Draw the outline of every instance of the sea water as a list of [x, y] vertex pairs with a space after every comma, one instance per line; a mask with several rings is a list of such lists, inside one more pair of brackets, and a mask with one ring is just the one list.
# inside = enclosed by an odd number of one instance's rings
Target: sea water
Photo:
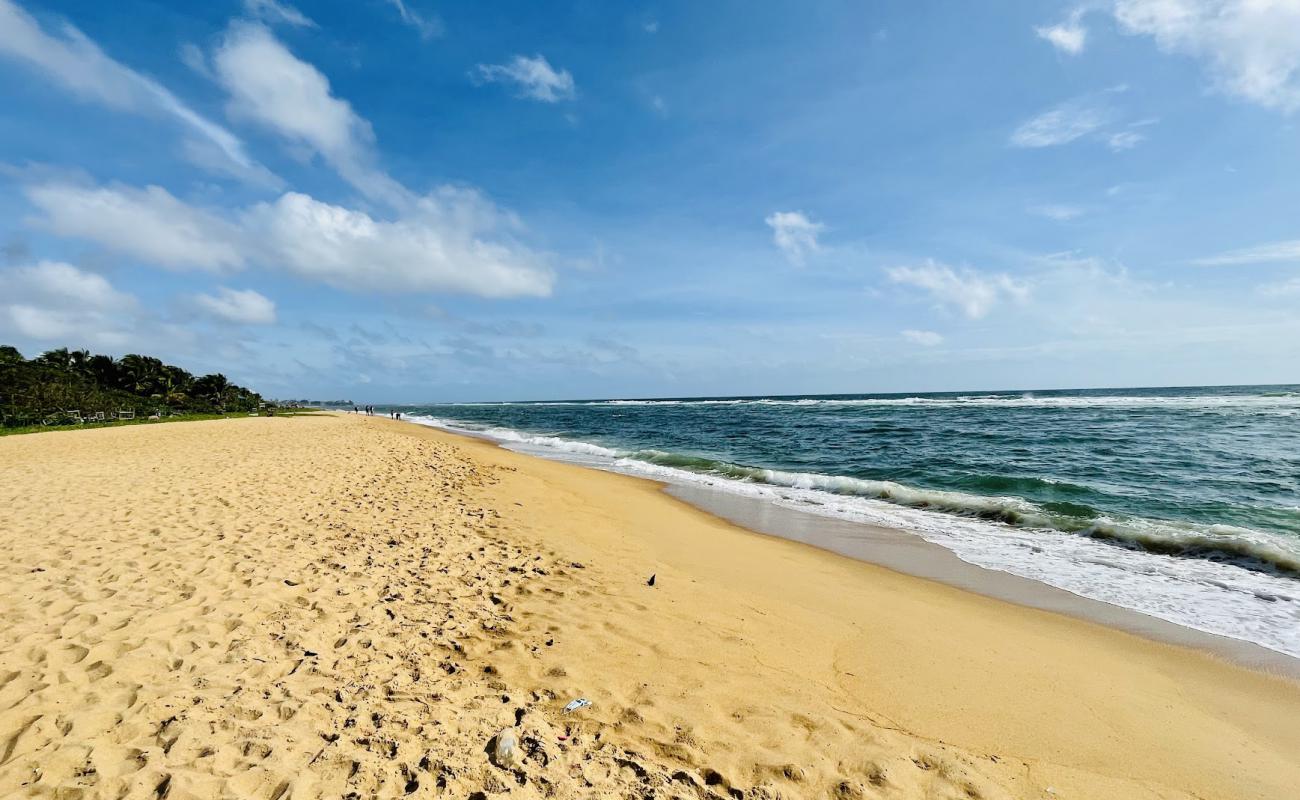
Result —
[[1202, 631], [1239, 638], [1300, 658], [1300, 386], [1065, 391], [607, 400], [434, 405], [403, 410], [412, 420], [485, 436], [518, 450], [675, 483], [699, 484], [814, 513], [911, 531], [973, 564], [1018, 575]]

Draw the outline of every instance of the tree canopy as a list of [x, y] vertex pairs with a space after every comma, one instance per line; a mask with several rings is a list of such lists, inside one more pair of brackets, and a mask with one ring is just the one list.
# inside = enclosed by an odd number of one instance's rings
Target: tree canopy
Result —
[[213, 374], [196, 377], [182, 368], [165, 364], [157, 358], [131, 353], [116, 360], [110, 356], [63, 348], [47, 351], [29, 361], [13, 346], [0, 345], [0, 411], [5, 426], [20, 426], [67, 419], [70, 411], [78, 411], [82, 415], [131, 411], [138, 415], [162, 412], [208, 412], [256, 410], [263, 401], [259, 394], [230, 382], [223, 374]]

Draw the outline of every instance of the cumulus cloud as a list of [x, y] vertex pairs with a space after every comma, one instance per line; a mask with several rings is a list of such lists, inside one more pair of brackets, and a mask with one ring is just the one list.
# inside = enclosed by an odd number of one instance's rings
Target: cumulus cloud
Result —
[[1022, 123], [1012, 134], [1010, 142], [1014, 147], [1029, 148], [1039, 148], [1063, 145], [1098, 131], [1109, 123], [1112, 115], [1107, 108], [1089, 99], [1081, 98], [1058, 105]]
[[445, 187], [417, 199], [395, 220], [386, 220], [361, 211], [322, 202], [302, 193], [288, 192], [273, 202], [262, 202], [225, 216], [189, 205], [159, 187], [93, 186], [51, 183], [26, 187], [27, 195], [45, 214], [32, 222], [55, 233], [89, 240], [115, 251], [167, 268], [230, 271], [255, 263], [341, 288], [362, 291], [412, 291], [468, 293], [486, 297], [549, 296], [555, 278], [542, 256], [514, 241], [513, 233], [521, 227], [517, 219], [472, 190]]
[[275, 304], [268, 298], [253, 290], [235, 290], [225, 287], [218, 287], [215, 294], [200, 294], [195, 296], [194, 300], [199, 309], [218, 320], [236, 324], [257, 325], [266, 325], [274, 323], [276, 319]]
[[60, 183], [46, 183], [26, 187], [26, 195], [44, 215], [33, 220], [38, 226], [60, 235], [89, 240], [111, 249], [161, 266], [180, 269], [193, 268], [218, 271], [242, 267], [246, 261], [239, 245], [239, 232], [217, 215], [190, 206], [156, 185], [140, 189], [122, 186], [102, 187]]
[[936, 346], [944, 342], [944, 338], [941, 334], [932, 331], [908, 329], [901, 332], [903, 338], [912, 343], [924, 346]]
[[185, 153], [201, 165], [253, 183], [269, 186], [279, 185], [280, 180], [250, 157], [241, 140], [228, 130], [200, 115], [157, 82], [129, 68], [105, 54], [95, 43], [70, 24], [64, 23], [56, 34], [47, 33], [37, 21], [11, 0], [0, 0], [0, 55], [16, 60], [33, 68], [78, 97], [116, 110], [170, 118], [180, 124], [187, 134]]
[[298, 193], [287, 193], [273, 203], [257, 204], [243, 215], [245, 225], [271, 261], [296, 274], [340, 288], [368, 291], [442, 291], [467, 293], [488, 297], [549, 296], [555, 278], [537, 255], [501, 236], [514, 221], [475, 193], [453, 189], [447, 189], [420, 199], [411, 214], [395, 221], [378, 220], [364, 212], [326, 203]]
[[1300, 108], [1300, 4], [1291, 0], [1115, 0], [1113, 11], [1121, 29], [1130, 34], [1151, 36], [1162, 51], [1190, 56], [1204, 61], [1215, 86], [1221, 91], [1264, 106], [1290, 112]]
[[1002, 300], [1023, 301], [1028, 297], [1029, 288], [1004, 273], [986, 274], [967, 268], [956, 269], [931, 259], [920, 265], [889, 268], [886, 272], [892, 282], [913, 287], [925, 291], [941, 306], [956, 308], [969, 318], [976, 319], [986, 316]]
[[113, 288], [107, 280], [98, 274], [87, 272], [62, 262], [42, 261], [35, 265], [15, 268], [6, 272], [4, 281], [10, 297], [19, 298], [45, 305], [57, 305], [96, 311], [109, 311], [129, 309], [135, 305], [134, 297]]
[[444, 29], [441, 20], [435, 15], [429, 15], [418, 13], [410, 9], [403, 0], [388, 0], [389, 4], [396, 9], [402, 22], [416, 30], [420, 37], [426, 41], [442, 35]]
[[773, 231], [773, 241], [785, 255], [789, 262], [797, 266], [803, 266], [809, 253], [817, 251], [819, 247], [818, 237], [825, 228], [823, 224], [813, 221], [801, 211], [792, 212], [774, 212], [765, 218], [765, 222]]
[[553, 68], [541, 54], [532, 57], [517, 55], [506, 64], [479, 64], [472, 75], [478, 82], [512, 84], [519, 96], [550, 103], [573, 99], [576, 93], [575, 81], [567, 70]]
[[293, 6], [273, 0], [244, 0], [244, 8], [249, 15], [273, 23], [282, 23], [297, 27], [317, 27], [314, 22]]
[[406, 191], [372, 164], [373, 131], [368, 121], [357, 115], [348, 102], [333, 95], [328, 79], [312, 65], [298, 59], [263, 25], [244, 22], [233, 23], [212, 58], [215, 76], [230, 96], [228, 111], [233, 117], [258, 124], [297, 144], [306, 145], [366, 196], [396, 203], [406, 200]]
[[1078, 55], [1086, 48], [1087, 30], [1082, 24], [1083, 9], [1074, 9], [1066, 19], [1055, 25], [1050, 26], [1036, 27], [1035, 31], [1039, 37], [1047, 41], [1060, 51], [1072, 55]]
[[116, 251], [165, 267], [232, 270], [254, 263], [350, 290], [456, 292], [495, 297], [549, 296], [555, 278], [544, 257], [516, 241], [515, 234], [522, 227], [516, 218], [471, 189], [442, 187], [421, 195], [410, 191], [373, 165], [373, 130], [348, 102], [333, 95], [328, 79], [317, 68], [296, 58], [263, 24], [237, 20], [231, 25], [210, 59], [212, 72], [229, 94], [230, 114], [258, 124], [315, 153], [368, 198], [384, 201], [390, 208], [387, 216], [327, 203], [294, 191], [244, 209], [218, 213], [188, 205], [160, 187], [86, 186], [63, 182], [36, 183], [26, 188], [29, 199], [43, 213], [32, 222], [54, 233], [90, 240]]
[[5, 298], [0, 307], [0, 326], [11, 334], [35, 340], [117, 347], [129, 338], [129, 317], [137, 309], [137, 301], [131, 295], [118, 291], [103, 277], [61, 262], [43, 261], [36, 264], [0, 271], [0, 297]]
[[1252, 264], [1286, 262], [1300, 262], [1300, 240], [1290, 240], [1264, 244], [1252, 247], [1235, 250], [1195, 260], [1192, 263], [1203, 266], [1228, 266]]

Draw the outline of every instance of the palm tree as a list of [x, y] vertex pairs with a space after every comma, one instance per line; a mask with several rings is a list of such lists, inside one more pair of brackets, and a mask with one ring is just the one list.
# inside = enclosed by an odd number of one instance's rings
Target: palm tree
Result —
[[80, 375], [89, 375], [88, 365], [92, 355], [86, 350], [82, 349], [68, 352], [68, 370]]
[[104, 387], [116, 387], [119, 382], [119, 364], [110, 356], [97, 354], [89, 357], [86, 364], [86, 372], [98, 383]]
[[188, 400], [187, 394], [191, 389], [193, 382], [193, 376], [182, 368], [167, 365], [162, 367], [158, 388], [160, 397], [169, 405], [184, 405]]
[[66, 371], [70, 369], [72, 362], [72, 356], [66, 347], [43, 352], [35, 361]]
[[194, 395], [210, 402], [217, 408], [224, 408], [231, 386], [227, 378], [221, 373], [202, 376], [193, 382], [192, 391]]
[[138, 395], [150, 396], [157, 395], [164, 364], [158, 359], [135, 354], [127, 354], [119, 361], [120, 371], [120, 388]]

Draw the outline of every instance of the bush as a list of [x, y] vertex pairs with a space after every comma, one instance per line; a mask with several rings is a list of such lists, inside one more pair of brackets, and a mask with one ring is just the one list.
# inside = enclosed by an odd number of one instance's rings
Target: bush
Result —
[[53, 350], [27, 361], [15, 347], [0, 345], [0, 412], [5, 427], [45, 424], [65, 424], [77, 421], [69, 412], [76, 411], [83, 417], [101, 412], [106, 415], [128, 410], [139, 416], [168, 411], [193, 413], [256, 410], [263, 402], [261, 395], [231, 383], [220, 373], [196, 378], [181, 368], [164, 364], [158, 359], [131, 353], [118, 359], [85, 351]]

